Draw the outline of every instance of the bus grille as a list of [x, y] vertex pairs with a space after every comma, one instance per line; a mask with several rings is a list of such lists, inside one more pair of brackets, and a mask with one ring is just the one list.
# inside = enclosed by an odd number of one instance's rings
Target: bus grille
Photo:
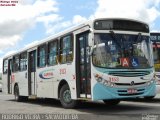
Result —
[[107, 74], [114, 76], [128, 77], [132, 77], [143, 76], [150, 74], [150, 71], [111, 71]]
[[[129, 83], [115, 83], [115, 85], [120, 86], [131, 86], [131, 84]], [[134, 83], [134, 85], [141, 85], [146, 84], [146, 82], [143, 82], [139, 83]]]

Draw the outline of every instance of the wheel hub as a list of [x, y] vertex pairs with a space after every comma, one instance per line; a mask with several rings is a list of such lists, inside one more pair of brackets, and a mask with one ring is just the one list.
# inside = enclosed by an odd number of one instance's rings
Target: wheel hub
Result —
[[70, 103], [71, 101], [71, 95], [70, 90], [66, 90], [65, 92], [64, 90], [63, 97], [63, 98], [66, 103]]

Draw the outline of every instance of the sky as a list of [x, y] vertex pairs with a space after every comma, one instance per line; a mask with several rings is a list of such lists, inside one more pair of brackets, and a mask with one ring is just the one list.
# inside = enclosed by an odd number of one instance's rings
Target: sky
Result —
[[36, 43], [41, 40], [64, 30], [70, 27], [74, 26], [83, 22], [87, 20], [96, 18], [105, 17], [112, 17], [131, 18], [143, 21], [150, 25], [150, 30], [156, 32], [160, 32], [160, 0], [16, 0], [15, 6], [2, 6], [7, 3], [3, 2], [9, 1], [11, 5], [11, 0], [1, 0], [0, 3], [0, 73], [2, 69], [2, 61], [3, 57], [14, 52], [21, 50], [21, 49]]

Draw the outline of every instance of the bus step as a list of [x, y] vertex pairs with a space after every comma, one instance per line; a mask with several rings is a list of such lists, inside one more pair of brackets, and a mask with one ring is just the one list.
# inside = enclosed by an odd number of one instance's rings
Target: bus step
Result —
[[38, 97], [35, 95], [31, 95], [27, 98], [32, 99], [36, 99]]

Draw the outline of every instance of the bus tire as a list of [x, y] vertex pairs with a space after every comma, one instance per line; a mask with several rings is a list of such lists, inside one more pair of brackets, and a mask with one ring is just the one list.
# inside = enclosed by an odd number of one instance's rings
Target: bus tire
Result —
[[17, 84], [14, 89], [14, 92], [15, 100], [18, 102], [22, 101], [22, 98], [19, 94], [19, 88]]
[[66, 83], [65, 86], [64, 84], [60, 90], [60, 99], [61, 105], [65, 108], [74, 108], [76, 106], [77, 102], [76, 100], [71, 99], [71, 93], [68, 85]]
[[119, 104], [120, 102], [120, 100], [103, 100], [104, 103], [109, 106], [113, 106]]

